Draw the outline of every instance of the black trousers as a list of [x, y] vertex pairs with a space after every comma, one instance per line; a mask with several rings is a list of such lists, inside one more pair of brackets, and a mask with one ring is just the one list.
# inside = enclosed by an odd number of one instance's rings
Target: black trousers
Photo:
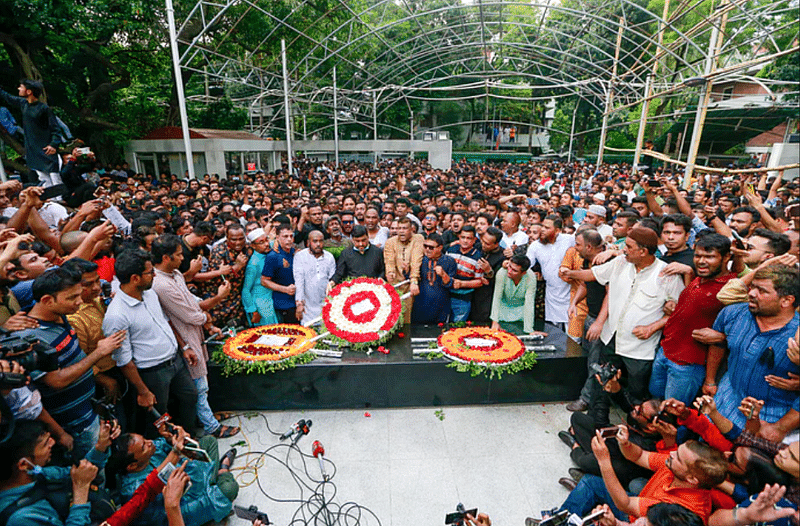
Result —
[[[583, 413], [576, 412], [571, 415], [571, 426], [579, 447], [571, 451], [570, 456], [574, 463], [583, 471], [595, 475], [602, 477], [599, 466], [591, 447], [591, 441], [595, 434], [595, 424], [591, 417]], [[651, 478], [652, 472], [637, 465], [624, 457], [615, 439], [607, 439], [606, 444], [610, 453], [613, 468], [623, 487], [627, 488], [631, 480], [640, 477]], [[631, 442], [635, 441], [632, 435]]]
[[[147, 387], [156, 397], [155, 409], [162, 415], [168, 411], [170, 399], [174, 399], [174, 411], [171, 415], [173, 422], [191, 433], [194, 429], [197, 412], [197, 391], [184, 359], [179, 352], [173, 358], [156, 366], [144, 369], [139, 369], [139, 375]], [[147, 435], [152, 436], [152, 432], [148, 429]], [[150, 422], [152, 418], [145, 420]]]

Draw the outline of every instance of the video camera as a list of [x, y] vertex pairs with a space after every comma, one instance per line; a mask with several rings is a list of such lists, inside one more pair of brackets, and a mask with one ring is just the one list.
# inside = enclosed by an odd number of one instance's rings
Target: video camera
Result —
[[[33, 335], [20, 336], [3, 331], [0, 334], [0, 358], [17, 363], [27, 371], [37, 370], [47, 372], [56, 371], [59, 367], [57, 350], [42, 342]], [[5, 373], [0, 381], [0, 387], [10, 388], [19, 387], [26, 384], [16, 385], [19, 380], [14, 377], [19, 376], [25, 377], [25, 375], [17, 375], [10, 373]], [[9, 379], [11, 377], [10, 383], [15, 385], [7, 385], [4, 381]]]
[[609, 381], [614, 378], [617, 373], [619, 369], [610, 363], [601, 364], [595, 363], [590, 364], [590, 369], [594, 375], [596, 375], [599, 377], [601, 385], [605, 385]]
[[470, 510], [466, 510], [462, 503], [458, 503], [456, 510], [456, 512], [448, 513], [445, 518], [445, 524], [448, 525], [453, 524], [457, 526], [464, 526], [466, 519], [466, 515], [468, 514], [473, 517], [477, 517], [477, 508]]

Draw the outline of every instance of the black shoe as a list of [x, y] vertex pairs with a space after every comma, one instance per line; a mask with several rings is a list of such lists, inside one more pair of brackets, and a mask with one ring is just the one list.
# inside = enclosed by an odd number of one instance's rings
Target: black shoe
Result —
[[574, 490], [577, 485], [577, 481], [576, 481], [571, 478], [567, 477], [563, 477], [558, 480], [559, 484], [566, 488], [569, 492], [570, 491]]
[[558, 436], [565, 445], [567, 445], [571, 450], [576, 443], [576, 440], [574, 436], [567, 431], [559, 431]]
[[581, 479], [585, 474], [586, 473], [577, 468], [569, 468], [568, 472], [570, 476], [575, 482], [579, 482]]
[[589, 404], [580, 398], [576, 400], [567, 404], [566, 409], [572, 412], [580, 412], [588, 410]]
[[227, 451], [220, 460], [220, 469], [230, 470], [235, 459], [237, 455], [237, 449], [234, 447]]

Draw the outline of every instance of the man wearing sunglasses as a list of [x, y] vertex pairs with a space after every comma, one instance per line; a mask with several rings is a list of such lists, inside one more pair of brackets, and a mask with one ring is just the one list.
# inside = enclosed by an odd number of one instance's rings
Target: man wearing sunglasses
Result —
[[[788, 341], [797, 331], [800, 318], [796, 310], [800, 302], [800, 275], [797, 268], [784, 265], [776, 265], [756, 271], [749, 289], [748, 302], [730, 305], [721, 311], [712, 328], [725, 336], [724, 344], [728, 349], [728, 370], [721, 379], [715, 399], [719, 412], [740, 427], [745, 426], [745, 417], [738, 410], [739, 402], [748, 395], [766, 402], [761, 412], [761, 434], [770, 440], [779, 441], [800, 425], [800, 399], [797, 392], [800, 385], [796, 365], [792, 363], [787, 355]], [[709, 358], [715, 353], [710, 350]]]

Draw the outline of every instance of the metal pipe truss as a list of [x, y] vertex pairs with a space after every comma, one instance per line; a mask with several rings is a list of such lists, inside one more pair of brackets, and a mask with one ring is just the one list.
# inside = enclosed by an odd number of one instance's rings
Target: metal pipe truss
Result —
[[[329, 128], [334, 110], [344, 112], [366, 127], [396, 106], [485, 99], [487, 109], [490, 100], [542, 101], [569, 97], [584, 100], [593, 111], [604, 114], [606, 94], [611, 87], [618, 28], [623, 27], [616, 77], [613, 81], [615, 112], [640, 104], [643, 85], [657, 62], [653, 98], [687, 100], [683, 81], [704, 75], [709, 36], [723, 9], [728, 17], [722, 44], [716, 52], [720, 70], [714, 73], [713, 83], [755, 75], [764, 65], [758, 57], [787, 54], [798, 39], [797, 0], [733, 0], [725, 3], [696, 0], [676, 0], [668, 13], [650, 12], [641, 0], [197, 0], [188, 11], [177, 12], [181, 70], [188, 74], [187, 95], [191, 100], [209, 100], [201, 87], [210, 82], [221, 87], [236, 104], [249, 109], [260, 108], [259, 133], [285, 133], [280, 52], [281, 38], [287, 42], [289, 93], [293, 111], [317, 118], [315, 131]], [[338, 108], [334, 108], [330, 73], [335, 65], [339, 75]], [[373, 115], [373, 97], [377, 97], [378, 116]], [[664, 27], [663, 43], [656, 36], [659, 27]], [[770, 80], [758, 79], [770, 91]], [[787, 88], [797, 92], [797, 82]]]

